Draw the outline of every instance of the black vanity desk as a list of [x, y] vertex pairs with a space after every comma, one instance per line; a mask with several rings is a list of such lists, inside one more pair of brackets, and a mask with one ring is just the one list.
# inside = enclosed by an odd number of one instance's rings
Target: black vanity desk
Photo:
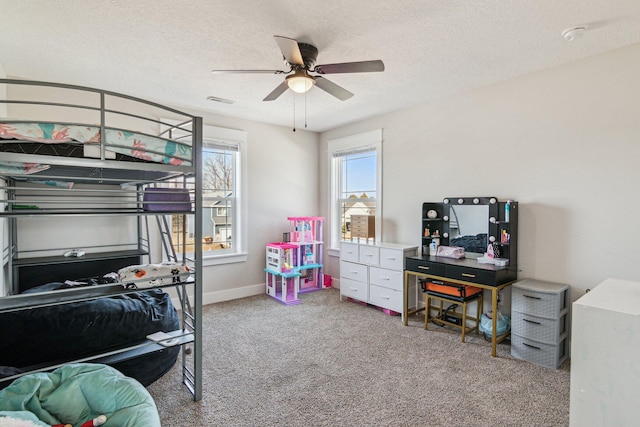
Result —
[[[416, 309], [408, 311], [409, 299], [409, 280], [412, 276], [416, 280], [420, 278], [433, 279], [456, 284], [476, 286], [491, 291], [492, 313], [497, 313], [498, 297], [499, 291], [511, 285], [517, 278], [517, 269], [513, 266], [498, 267], [492, 264], [479, 264], [476, 259], [457, 259], [424, 255], [423, 256], [407, 257], [406, 262], [404, 282], [404, 293], [403, 312], [404, 326], [408, 326], [408, 315], [423, 311], [424, 308], [417, 309], [418, 304], [416, 300]], [[509, 334], [508, 332], [499, 337], [496, 334], [497, 318], [493, 315], [492, 330], [492, 356], [496, 357], [496, 344], [505, 339]]]

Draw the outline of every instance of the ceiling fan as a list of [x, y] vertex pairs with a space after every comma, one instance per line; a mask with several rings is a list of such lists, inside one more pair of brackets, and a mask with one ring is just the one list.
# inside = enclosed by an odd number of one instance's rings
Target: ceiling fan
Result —
[[[353, 93], [321, 76], [325, 74], [371, 72], [379, 72], [384, 71], [384, 64], [381, 60], [315, 65], [319, 49], [312, 45], [300, 42], [290, 38], [279, 36], [274, 36], [276, 42], [281, 50], [285, 63], [289, 67], [289, 71], [275, 70], [212, 70], [214, 74], [244, 73], [289, 74], [281, 84], [265, 97], [262, 101], [272, 101], [276, 99], [289, 88], [298, 93], [304, 93], [310, 90], [314, 85], [328, 93], [343, 101], [353, 97]], [[315, 73], [321, 75], [313, 75], [309, 73]]]

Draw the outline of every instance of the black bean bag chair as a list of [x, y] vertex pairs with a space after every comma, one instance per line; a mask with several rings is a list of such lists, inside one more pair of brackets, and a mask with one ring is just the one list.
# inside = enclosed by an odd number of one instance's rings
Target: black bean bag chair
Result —
[[[5, 313], [0, 314], [0, 366], [15, 368], [26, 371], [31, 367], [70, 361], [136, 344], [145, 339], [147, 335], [160, 331], [166, 332], [180, 329], [179, 318], [168, 294], [159, 289], [153, 289], [104, 298], [72, 303]], [[110, 364], [125, 375], [134, 378], [146, 386], [160, 378], [175, 364], [180, 349], [176, 347], [170, 347], [128, 360]], [[30, 289], [29, 293], [65, 287], [60, 282]]]

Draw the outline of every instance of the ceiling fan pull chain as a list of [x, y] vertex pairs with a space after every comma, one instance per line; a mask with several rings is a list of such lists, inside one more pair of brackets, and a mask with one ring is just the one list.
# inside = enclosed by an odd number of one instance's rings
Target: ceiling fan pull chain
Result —
[[293, 132], [296, 132], [295, 123], [296, 122], [295, 117], [295, 110], [296, 112], [295, 103], [295, 95], [294, 93], [293, 100]]
[[304, 97], [305, 95], [305, 107], [304, 114], [305, 120], [305, 124], [304, 126], [306, 130], [307, 126], [307, 93], [309, 92], [305, 92]]

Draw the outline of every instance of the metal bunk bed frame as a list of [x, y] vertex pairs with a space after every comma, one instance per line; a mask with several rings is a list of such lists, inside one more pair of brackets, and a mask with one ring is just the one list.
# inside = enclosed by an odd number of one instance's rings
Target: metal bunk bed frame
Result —
[[[32, 154], [2, 152], [2, 161], [44, 163], [51, 166], [49, 170], [28, 176], [40, 179], [70, 180], [86, 184], [127, 184], [135, 187], [135, 191], [125, 190], [36, 188], [50, 199], [28, 193], [29, 187], [17, 183], [24, 176], [0, 175], [0, 188], [8, 196], [0, 201], [5, 208], [0, 213], [0, 218], [7, 218], [9, 231], [7, 248], [3, 246], [3, 266], [7, 267], [9, 282], [11, 286], [14, 263], [19, 259], [17, 232], [17, 219], [43, 217], [136, 216], [138, 233], [135, 253], [149, 256], [148, 221], [144, 224], [147, 230], [146, 239], [141, 236], [142, 217], [155, 216], [158, 220], [162, 245], [168, 259], [190, 265], [192, 272], [191, 279], [171, 285], [159, 286], [163, 288], [174, 287], [178, 295], [182, 318], [182, 330], [175, 333], [182, 350], [183, 383], [198, 402], [202, 396], [202, 263], [202, 212], [202, 170], [201, 166], [202, 118], [150, 101], [114, 92], [81, 86], [25, 80], [0, 79], [0, 85], [30, 85], [98, 94], [99, 106], [42, 101], [0, 100], [2, 104], [56, 107], [72, 110], [79, 109], [99, 112], [100, 158], [74, 158]], [[191, 166], [108, 160], [105, 154], [107, 150], [106, 131], [107, 114], [142, 120], [156, 126], [172, 128], [176, 127], [159, 119], [107, 108], [105, 100], [109, 98], [130, 101], [142, 108], [153, 108], [166, 114], [186, 118], [179, 126], [183, 132], [190, 123]], [[118, 284], [97, 286], [0, 297], [0, 313], [87, 300], [137, 291]], [[179, 181], [184, 188], [188, 187], [192, 209], [178, 213], [174, 210], [149, 212], [142, 208], [143, 189], [146, 185]], [[192, 258], [187, 257], [186, 246], [182, 247], [180, 260], [174, 251], [165, 215], [177, 215], [185, 222], [187, 215], [193, 215], [194, 249]], [[91, 357], [64, 362], [88, 362], [111, 363], [162, 349], [161, 345], [149, 339], [135, 345]], [[16, 209], [18, 203], [29, 203], [29, 197], [35, 197], [38, 203], [54, 207], [40, 209]], [[84, 209], [73, 203], [76, 197], [96, 203], [98, 207]], [[58, 364], [40, 368], [0, 380], [7, 381], [28, 373], [53, 369], [63, 364]], [[72, 202], [70, 207], [55, 207], [60, 201]], [[193, 305], [189, 299], [189, 288], [193, 289]], [[86, 248], [100, 249], [99, 245]]]

